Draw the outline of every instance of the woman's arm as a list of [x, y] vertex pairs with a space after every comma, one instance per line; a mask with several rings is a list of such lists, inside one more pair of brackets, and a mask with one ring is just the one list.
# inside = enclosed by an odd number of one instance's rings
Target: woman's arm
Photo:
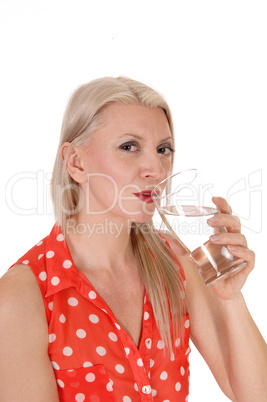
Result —
[[59, 402], [56, 382], [52, 367], [47, 353], [48, 341], [48, 333], [46, 317], [41, 293], [35, 278], [29, 267], [22, 265], [18, 265], [9, 270], [0, 280], [0, 396], [0, 401], [25, 402], [33, 401], [38, 402]]
[[229, 347], [228, 362], [228, 374], [230, 383], [237, 401], [245, 402], [254, 400], [258, 402], [267, 401], [267, 351], [266, 344], [254, 322], [247, 308], [241, 292], [234, 300], [221, 300], [219, 302], [226, 329], [226, 335]]
[[[224, 199], [218, 199], [217, 204], [223, 214], [217, 215], [217, 221], [212, 223], [215, 228], [223, 225], [227, 226], [229, 233], [220, 234], [217, 244], [231, 244], [236, 246], [236, 250], [231, 252], [247, 261], [247, 267], [230, 278], [222, 279], [210, 287], [206, 286], [196, 268], [187, 256], [177, 255], [184, 267], [187, 280], [187, 306], [191, 323], [191, 338], [209, 366], [214, 376], [225, 394], [233, 401], [248, 402], [255, 400], [262, 402], [267, 400], [267, 349], [266, 344], [249, 313], [241, 293], [241, 289], [254, 266], [254, 253], [247, 248], [246, 240], [240, 232], [240, 223], [236, 218], [230, 215], [230, 208]], [[170, 244], [176, 254], [182, 254], [178, 246], [173, 240]]]

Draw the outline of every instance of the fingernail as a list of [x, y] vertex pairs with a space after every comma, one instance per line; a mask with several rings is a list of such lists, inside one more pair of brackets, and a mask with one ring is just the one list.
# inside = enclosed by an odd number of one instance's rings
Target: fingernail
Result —
[[237, 250], [237, 247], [232, 245], [229, 245], [228, 247], [229, 251], [233, 251], [233, 252]]
[[210, 235], [210, 240], [214, 242], [219, 241], [220, 237], [219, 235], [212, 235], [211, 237]]
[[217, 218], [215, 217], [211, 217], [213, 218], [209, 218], [207, 221], [208, 224], [214, 224], [217, 220]]

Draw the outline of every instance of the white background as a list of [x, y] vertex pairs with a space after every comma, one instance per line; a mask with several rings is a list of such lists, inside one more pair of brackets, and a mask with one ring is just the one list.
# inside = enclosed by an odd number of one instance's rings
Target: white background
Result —
[[[1, 72], [0, 76], [1, 188], [1, 274], [40, 239], [47, 235], [54, 221], [49, 194], [49, 179], [57, 147], [62, 117], [67, 100], [72, 90], [81, 84], [95, 78], [108, 75], [125, 75], [145, 82], [164, 94], [173, 112], [176, 135], [176, 171], [191, 167], [199, 168], [204, 178], [215, 185], [214, 194], [227, 197], [236, 213], [240, 215], [249, 244], [258, 256], [256, 266], [243, 291], [253, 317], [266, 338], [267, 333], [266, 314], [266, 215], [262, 207], [266, 201], [266, 148], [267, 120], [266, 116], [267, 96], [267, 10], [265, 1], [232, 1], [118, 0], [103, 1], [67, 0], [0, 0], [0, 32]], [[191, 356], [191, 379], [190, 400], [212, 402], [226, 401], [198, 352], [193, 348]]]

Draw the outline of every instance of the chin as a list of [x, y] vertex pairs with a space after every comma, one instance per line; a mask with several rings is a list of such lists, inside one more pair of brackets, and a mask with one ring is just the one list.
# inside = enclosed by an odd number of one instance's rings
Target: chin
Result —
[[153, 219], [153, 214], [138, 214], [140, 215], [135, 215], [135, 216], [130, 218], [131, 221], [137, 223], [144, 223], [148, 222]]

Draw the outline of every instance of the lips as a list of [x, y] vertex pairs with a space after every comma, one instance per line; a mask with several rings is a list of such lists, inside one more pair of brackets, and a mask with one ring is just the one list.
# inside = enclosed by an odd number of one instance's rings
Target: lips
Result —
[[153, 198], [152, 200], [151, 193], [153, 191], [149, 190], [145, 190], [147, 191], [143, 191], [138, 193], [134, 193], [134, 195], [140, 199], [142, 201], [148, 204], [153, 203]]

